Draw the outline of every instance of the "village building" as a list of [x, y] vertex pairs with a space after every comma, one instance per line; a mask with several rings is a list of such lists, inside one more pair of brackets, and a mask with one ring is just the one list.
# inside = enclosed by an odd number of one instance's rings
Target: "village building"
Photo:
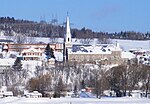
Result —
[[0, 39], [0, 45], [10, 43], [14, 43], [14, 41], [5, 39]]
[[[131, 57], [133, 58], [135, 56], [129, 55], [131, 56], [124, 57], [125, 55], [123, 54], [127, 54], [126, 52], [122, 53], [123, 52], [119, 45], [120, 44], [116, 42], [116, 44], [103, 44], [87, 45], [73, 44], [72, 41], [69, 22], [69, 18], [67, 15], [66, 22], [66, 33], [64, 39], [64, 61], [74, 62], [83, 63], [92, 63], [94, 62], [107, 65], [116, 64], [121, 64], [128, 61]], [[129, 54], [131, 53], [127, 53]]]
[[[11, 51], [16, 51], [21, 52], [25, 50], [27, 50], [32, 47], [32, 48], [39, 49], [43, 52], [44, 52], [47, 45], [48, 44], [17, 44], [7, 43], [9, 44], [4, 44], [2, 48], [2, 51], [10, 52]], [[57, 44], [50, 44], [50, 48], [51, 48], [55, 51], [59, 52], [63, 52], [63, 44], [59, 43]]]
[[[19, 56], [21, 59], [26, 61], [29, 60], [41, 61], [43, 60], [43, 56], [45, 49], [47, 45], [48, 44], [20, 44], [6, 43], [8, 44], [3, 44], [1, 48], [1, 51], [4, 52], [8, 53], [13, 52], [18, 52], [19, 54], [18, 58]], [[55, 43], [57, 44], [50, 44], [50, 48], [52, 48], [57, 61], [61, 61], [62, 63], [63, 59], [63, 55], [64, 45], [60, 43]], [[53, 63], [52, 60], [51, 63]]]
[[13, 96], [13, 92], [11, 91], [7, 91], [7, 87], [5, 86], [1, 86], [0, 91], [0, 98], [5, 97], [12, 97]]
[[21, 52], [22, 60], [28, 61], [29, 60], [38, 60], [36, 61], [41, 60], [42, 56], [42, 51], [40, 49], [36, 49], [32, 47], [26, 50], [24, 50]]
[[41, 98], [42, 96], [42, 94], [37, 91], [32, 91], [34, 92], [26, 93], [23, 95], [27, 98]]
[[98, 61], [102, 63], [100, 64], [120, 64], [121, 58], [121, 52], [122, 50], [118, 47], [112, 44], [101, 44], [99, 45], [73, 45], [73, 47], [72, 48], [68, 48], [68, 60], [70, 61], [74, 61], [82, 63], [83, 62], [90, 62], [88, 63], [94, 62], [98, 62]]

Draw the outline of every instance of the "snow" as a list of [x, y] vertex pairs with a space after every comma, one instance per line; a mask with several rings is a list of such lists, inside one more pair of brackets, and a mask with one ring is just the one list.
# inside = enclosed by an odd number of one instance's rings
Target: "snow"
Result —
[[25, 97], [29, 97], [28, 98], [30, 97], [33, 98], [37, 98], [42, 97], [42, 94], [37, 91], [33, 91], [33, 92], [23, 94], [27, 96]]
[[120, 44], [120, 48], [121, 46], [125, 51], [129, 51], [131, 49], [144, 49], [149, 50], [150, 48], [150, 40], [124, 40], [116, 39], [112, 39], [112, 42], [115, 43], [116, 41]]
[[63, 61], [63, 53], [61, 52], [54, 52], [55, 59], [58, 61]]
[[23, 50], [22, 53], [27, 52], [41, 52], [42, 54], [42, 52], [39, 47], [39, 49], [36, 49], [32, 47], [31, 47], [27, 50]]
[[80, 53], [85, 54], [111, 54], [112, 51], [121, 51], [120, 47], [118, 47], [113, 44], [99, 44], [95, 45], [73, 45], [73, 48], [72, 49], [68, 49], [68, 52], [74, 54], [82, 54]]
[[4, 49], [8, 49], [8, 46], [6, 45], [2, 48]]
[[7, 59], [0, 59], [0, 65], [3, 66], [12, 66], [14, 63], [15, 59], [9, 58], [5, 58]]
[[28, 69], [30, 73], [29, 74], [30, 77], [33, 77], [34, 75], [34, 71], [36, 70], [36, 66], [41, 66], [42, 64], [42, 62], [41, 61], [29, 60], [27, 61], [22, 61], [23, 67], [23, 69]]
[[126, 58], [130, 59], [135, 58], [135, 55], [133, 53], [129, 52], [122, 52], [121, 55], [122, 58]]
[[[124, 49], [125, 51], [129, 51], [129, 49], [139, 49], [143, 48], [141, 49], [147, 49], [145, 50], [150, 49], [150, 40], [127, 40], [115, 39], [111, 39], [112, 43], [115, 44], [117, 43], [115, 42], [119, 43], [120, 47]], [[46, 44], [50, 42], [50, 38], [38, 37], [33, 37], [35, 43], [39, 43], [42, 42], [46, 43]], [[77, 44], [80, 45], [82, 44], [80, 39], [73, 38], [72, 41], [73, 44]], [[91, 40], [90, 44], [92, 45], [97, 44], [97, 39], [91, 39]], [[57, 43], [62, 43], [64, 42], [64, 38], [57, 38]], [[14, 40], [12, 36], [11, 38], [6, 36], [1, 36], [0, 39], [6, 39], [10, 38], [10, 39]]]
[[[101, 99], [93, 98], [72, 98], [68, 97], [64, 98], [51, 98], [53, 99], [47, 98], [29, 98], [19, 97], [21, 98], [15, 97], [8, 97], [4, 98], [1, 98], [0, 100], [0, 104], [150, 104], [150, 99], [144, 98], [140, 98], [134, 97], [136, 98], [124, 97], [119, 98], [113, 97], [102, 97]], [[148, 50], [150, 47], [150, 41], [145, 41], [127, 40], [121, 40], [113, 39], [112, 42], [116, 42], [116, 40], [125, 51], [130, 51], [128, 50], [133, 49], [138, 50], [136, 49]], [[113, 47], [116, 45], [110, 45], [106, 47], [102, 48], [95, 45], [83, 46], [80, 45], [80, 52], [95, 54], [99, 53], [111, 53], [112, 50], [120, 50], [119, 48]], [[24, 70], [25, 69], [28, 69], [30, 77], [33, 77], [34, 75], [35, 67], [37, 66], [41, 66], [43, 62], [39, 61], [22, 61]], [[14, 64], [15, 59], [11, 59], [7, 57], [10, 57], [4, 53], [3, 54], [6, 59], [0, 59], [0, 65], [10, 65], [10, 66]], [[122, 52], [122, 58], [133, 58], [135, 57], [132, 53], [128, 52]], [[56, 58], [56, 60], [61, 61], [63, 60], [63, 54], [60, 52], [54, 52], [54, 54]], [[50, 41], [49, 38], [40, 38], [42, 37], [34, 39], [36, 42], [40, 42], [41, 41], [47, 43]], [[77, 40], [73, 39], [73, 44], [80, 44], [80, 40]], [[109, 68], [115, 66], [116, 65], [112, 65], [110, 66], [106, 66], [105, 65], [106, 69], [111, 69]], [[58, 43], [63, 43], [63, 38], [60, 38]], [[105, 51], [102, 51], [102, 49], [105, 49]], [[86, 50], [88, 52], [83, 52]], [[95, 41], [92, 42], [95, 43]], [[70, 82], [72, 81], [67, 81]]]
[[52, 99], [48, 98], [28, 98], [20, 97], [22, 98], [14, 97], [8, 97], [0, 99], [1, 104], [150, 104], [150, 99], [144, 98], [134, 98], [126, 97], [118, 98], [104, 97], [100, 99], [94, 98], [72, 98], [68, 97], [64, 98], [50, 98]]
[[11, 91], [7, 91], [3, 93], [5, 94], [3, 95], [8, 96], [13, 96], [13, 92]]

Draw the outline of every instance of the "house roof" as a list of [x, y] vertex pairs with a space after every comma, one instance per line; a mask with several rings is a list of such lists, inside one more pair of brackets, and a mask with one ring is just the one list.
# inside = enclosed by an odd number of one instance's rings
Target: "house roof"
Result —
[[26, 93], [25, 95], [36, 96], [42, 96], [42, 94], [37, 91], [34, 91], [30, 93]]
[[7, 96], [10, 95], [8, 96], [13, 96], [13, 92], [11, 91], [7, 91], [3, 93], [5, 94], [3, 95]]
[[8, 43], [13, 42], [15, 41], [3, 39], [0, 39], [0, 43]]
[[112, 51], [121, 51], [121, 48], [116, 46], [113, 44], [98, 44], [96, 45], [73, 45], [73, 47], [72, 48], [68, 48], [68, 53], [75, 54], [111, 54]]
[[129, 52], [122, 52], [121, 55], [122, 59], [123, 58], [131, 59], [136, 57], [135, 56], [133, 53]]
[[22, 53], [31, 52], [38, 52], [42, 53], [43, 52], [39, 49], [36, 49], [32, 47], [28, 48], [30, 49], [24, 50], [23, 49]]

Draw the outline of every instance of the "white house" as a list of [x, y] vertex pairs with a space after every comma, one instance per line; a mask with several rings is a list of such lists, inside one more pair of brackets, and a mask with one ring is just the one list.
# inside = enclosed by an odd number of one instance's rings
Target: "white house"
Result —
[[25, 97], [30, 98], [38, 98], [42, 97], [42, 94], [37, 91], [32, 91], [34, 92], [26, 93], [24, 95]]
[[2, 86], [0, 89], [0, 97], [12, 97], [13, 96], [13, 92], [11, 91], [7, 91], [7, 87], [6, 86]]
[[32, 47], [26, 50], [23, 50], [21, 53], [21, 54], [23, 58], [23, 60], [27, 60], [25, 61], [30, 60], [41, 60], [42, 56], [42, 51], [40, 49], [36, 49]]

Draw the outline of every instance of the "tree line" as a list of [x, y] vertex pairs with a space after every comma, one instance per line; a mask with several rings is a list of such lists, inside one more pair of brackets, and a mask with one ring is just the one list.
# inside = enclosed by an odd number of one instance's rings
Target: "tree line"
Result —
[[[65, 26], [63, 25], [55, 25], [52, 23], [51, 22], [49, 23], [45, 21], [42, 21], [38, 22], [25, 20], [21, 19], [22, 20], [16, 19], [13, 17], [0, 17], [0, 30], [3, 30], [5, 35], [14, 35], [13, 32], [18, 33], [24, 34], [26, 36], [43, 37], [57, 38], [59, 37], [63, 38], [65, 33]], [[140, 40], [146, 40], [150, 39], [150, 32], [144, 33], [132, 31], [123, 31], [111, 33], [107, 32], [103, 32], [99, 31], [100, 32], [95, 32], [90, 29], [87, 29], [84, 27], [80, 29], [73, 28], [72, 30], [71, 28], [72, 37], [75, 38], [83, 39], [88, 38], [93, 39], [93, 38], [110, 39], [108, 38], [115, 39], [123, 39]]]

